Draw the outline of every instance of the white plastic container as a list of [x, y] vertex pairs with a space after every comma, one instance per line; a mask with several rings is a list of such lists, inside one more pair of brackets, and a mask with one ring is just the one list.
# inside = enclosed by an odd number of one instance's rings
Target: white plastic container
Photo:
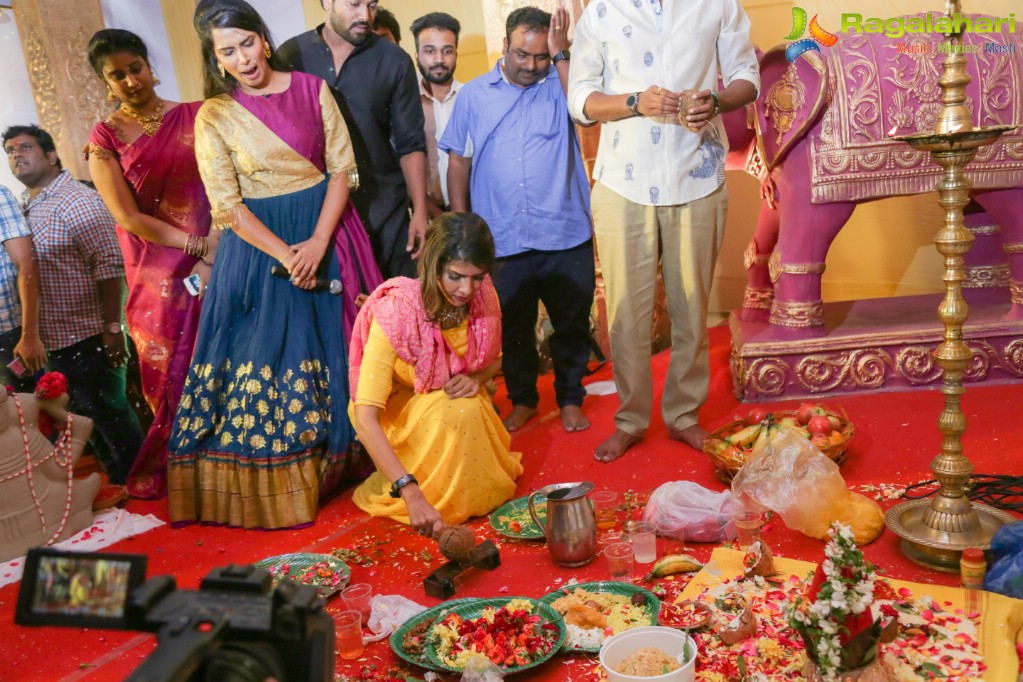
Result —
[[[627, 630], [607, 639], [602, 646], [599, 653], [599, 660], [606, 670], [609, 682], [695, 682], [696, 643], [682, 631], [662, 626], [650, 626]], [[685, 651], [686, 662], [680, 669], [664, 674], [651, 677], [641, 677], [622, 674], [615, 670], [622, 660], [639, 650], [648, 647], [660, 649], [669, 656], [675, 657]]]

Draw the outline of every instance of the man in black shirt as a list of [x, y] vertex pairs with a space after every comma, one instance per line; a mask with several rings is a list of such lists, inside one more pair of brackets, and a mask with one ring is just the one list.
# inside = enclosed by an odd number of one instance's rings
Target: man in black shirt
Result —
[[[401, 275], [416, 277], [415, 263], [427, 224], [425, 135], [423, 114], [414, 65], [409, 55], [396, 45], [372, 33], [377, 0], [321, 0], [327, 14], [325, 23], [284, 43], [277, 55], [294, 69], [323, 78], [331, 88], [349, 128], [360, 174], [360, 187], [352, 197], [368, 232], [379, 267], [385, 278]], [[409, 197], [413, 204], [409, 220]]]

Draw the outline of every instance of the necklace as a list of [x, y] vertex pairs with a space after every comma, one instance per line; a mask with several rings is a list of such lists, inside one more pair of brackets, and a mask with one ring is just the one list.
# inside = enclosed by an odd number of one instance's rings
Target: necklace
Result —
[[163, 118], [164, 101], [158, 97], [158, 101], [152, 116], [147, 116], [137, 111], [126, 104], [122, 103], [120, 109], [125, 115], [134, 120], [141, 126], [144, 135], [151, 137], [154, 136], [161, 126]]
[[446, 306], [436, 315], [436, 320], [442, 330], [451, 329], [460, 326], [465, 320], [468, 314], [468, 306]]

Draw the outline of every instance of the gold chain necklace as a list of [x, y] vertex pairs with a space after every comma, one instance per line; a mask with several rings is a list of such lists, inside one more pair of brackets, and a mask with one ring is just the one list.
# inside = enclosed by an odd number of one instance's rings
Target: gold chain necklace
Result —
[[161, 126], [163, 119], [164, 101], [159, 97], [153, 116], [147, 116], [138, 112], [123, 102], [119, 108], [125, 115], [134, 120], [141, 126], [144, 135], [151, 137], [154, 136]]
[[445, 306], [437, 315], [436, 321], [440, 326], [444, 330], [458, 327], [464, 322], [468, 314], [468, 306], [449, 307]]

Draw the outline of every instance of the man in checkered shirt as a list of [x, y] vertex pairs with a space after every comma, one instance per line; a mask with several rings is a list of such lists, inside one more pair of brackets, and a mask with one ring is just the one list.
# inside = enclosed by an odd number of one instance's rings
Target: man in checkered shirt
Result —
[[40, 271], [41, 308], [40, 329], [42, 341], [49, 353], [48, 369], [66, 374], [73, 410], [93, 419], [95, 452], [106, 470], [111, 483], [123, 484], [144, 438], [140, 424], [126, 396], [127, 347], [122, 325], [124, 268], [113, 220], [98, 194], [63, 171], [51, 136], [36, 125], [11, 127], [3, 132], [3, 144], [13, 175], [28, 188], [22, 196], [22, 209], [30, 228]]
[[[46, 353], [39, 334], [39, 276], [29, 227], [23, 217], [15, 195], [5, 186], [0, 185], [0, 240], [4, 248], [0, 250], [0, 380], [21, 392], [30, 391], [32, 387], [32, 376], [46, 363]], [[24, 370], [21, 374], [15, 374], [7, 367], [17, 357]]]

